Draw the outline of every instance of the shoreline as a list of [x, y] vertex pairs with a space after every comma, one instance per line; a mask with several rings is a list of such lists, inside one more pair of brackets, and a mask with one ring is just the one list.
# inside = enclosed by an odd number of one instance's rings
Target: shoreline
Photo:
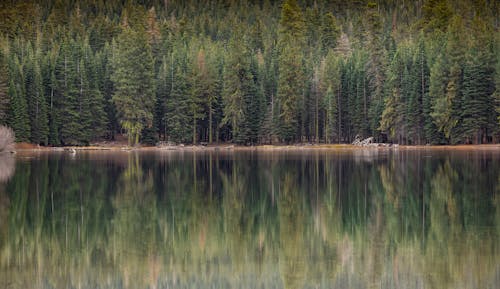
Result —
[[201, 145], [180, 145], [164, 146], [160, 147], [156, 146], [142, 146], [132, 147], [125, 145], [101, 145], [54, 147], [48, 147], [23, 144], [15, 144], [14, 152], [64, 152], [75, 153], [78, 151], [82, 152], [99, 151], [119, 152], [120, 151], [214, 151], [345, 151], [368, 150], [466, 150], [473, 150], [500, 151], [500, 144], [462, 145], [402, 145], [380, 146], [374, 145], [360, 146], [349, 144], [306, 144], [284, 145], [267, 145], [245, 146], [229, 144], [225, 144], [209, 145], [205, 146]]

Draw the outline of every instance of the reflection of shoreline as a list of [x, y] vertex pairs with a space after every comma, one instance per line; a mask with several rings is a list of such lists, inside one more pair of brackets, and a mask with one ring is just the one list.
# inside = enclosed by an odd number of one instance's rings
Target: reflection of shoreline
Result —
[[8, 181], [13, 175], [15, 170], [15, 159], [12, 155], [8, 154], [3, 154], [1, 155], [0, 156], [0, 183]]

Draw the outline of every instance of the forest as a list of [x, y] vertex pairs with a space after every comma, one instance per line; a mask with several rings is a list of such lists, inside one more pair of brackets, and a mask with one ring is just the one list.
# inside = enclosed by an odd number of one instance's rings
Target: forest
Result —
[[124, 0], [120, 1], [78, 0], [5, 1], [0, 2], [0, 124], [14, 129], [17, 141], [49, 146], [86, 145], [127, 135], [129, 144], [154, 144], [160, 141], [175, 143], [206, 144], [230, 142], [243, 145], [297, 143], [350, 143], [356, 137], [374, 137], [376, 141], [412, 145], [437, 144], [476, 144], [500, 142], [500, 2], [493, 0], [377, 0], [329, 1], [295, 0], [276, 1], [262, 0]]

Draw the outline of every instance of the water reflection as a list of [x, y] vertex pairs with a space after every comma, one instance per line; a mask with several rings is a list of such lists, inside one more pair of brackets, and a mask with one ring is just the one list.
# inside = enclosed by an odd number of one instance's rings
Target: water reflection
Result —
[[15, 169], [15, 161], [14, 157], [10, 154], [7, 154], [3, 153], [5, 154], [0, 154], [0, 183], [3, 183], [7, 181], [11, 178], [14, 173]]
[[337, 288], [498, 288], [500, 284], [500, 157], [497, 152], [381, 152], [365, 157], [351, 152], [265, 153], [201, 153], [177, 152], [153, 153], [79, 154], [73, 159], [63, 154], [42, 155], [30, 160], [19, 160], [15, 174], [0, 195], [0, 288]]

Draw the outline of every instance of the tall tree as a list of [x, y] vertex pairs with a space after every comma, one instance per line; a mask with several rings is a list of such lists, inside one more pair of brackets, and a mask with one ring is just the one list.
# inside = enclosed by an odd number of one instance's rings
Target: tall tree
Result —
[[7, 124], [7, 119], [9, 108], [8, 81], [9, 81], [7, 61], [7, 57], [5, 57], [3, 52], [0, 47], [0, 124]]
[[382, 20], [379, 12], [379, 8], [377, 4], [373, 2], [369, 2], [367, 5], [364, 25], [369, 55], [369, 60], [367, 64], [367, 73], [369, 77], [370, 98], [369, 113], [369, 118], [371, 134], [375, 134], [378, 128], [383, 108], [383, 93], [385, 78], [386, 62], [387, 64], [384, 46], [384, 37]]
[[187, 48], [180, 42], [179, 42], [174, 45], [175, 49], [170, 53], [170, 59], [165, 59], [168, 63], [171, 81], [168, 97], [165, 101], [165, 114], [164, 119], [166, 126], [167, 139], [176, 142], [188, 142], [192, 141], [192, 123], [191, 112], [189, 104], [189, 100], [190, 86], [188, 74], [189, 72], [189, 64]]
[[115, 91], [112, 99], [117, 109], [117, 113], [122, 127], [127, 131], [129, 144], [134, 145], [138, 143], [142, 129], [148, 127], [152, 127], [154, 106], [155, 101], [153, 60], [150, 46], [148, 42], [147, 34], [139, 28], [135, 30], [125, 24], [122, 31], [118, 36], [114, 45], [112, 63], [113, 71], [111, 78], [114, 83]]
[[27, 112], [27, 107], [26, 100], [23, 96], [18, 94], [14, 83], [11, 79], [9, 87], [8, 94], [10, 98], [10, 104], [9, 123], [10, 127], [14, 130], [17, 142], [30, 142], [30, 127], [29, 118]]
[[27, 56], [23, 68], [25, 90], [28, 108], [28, 112], [30, 120], [31, 134], [31, 142], [37, 144], [48, 144], [48, 125], [47, 108], [45, 99], [40, 66], [39, 62], [40, 54], [39, 50], [34, 51], [30, 43], [27, 43]]
[[340, 99], [342, 95], [341, 78], [342, 61], [340, 57], [336, 56], [332, 49], [330, 50], [324, 61], [324, 69], [322, 74], [323, 82], [322, 90], [324, 93], [323, 104], [325, 108], [324, 126], [325, 132], [325, 142], [340, 142], [341, 130], [341, 117], [339, 108], [340, 104]]
[[431, 72], [431, 85], [430, 92], [433, 99], [433, 111], [430, 115], [433, 117], [438, 129], [450, 142], [455, 143], [459, 141], [457, 129], [460, 125], [460, 101], [462, 97], [462, 89], [463, 71], [465, 56], [465, 49], [464, 28], [462, 20], [456, 15], [452, 20], [448, 28], [445, 47], [441, 55], [442, 59], [437, 59]]
[[479, 143], [483, 142], [487, 142], [488, 129], [493, 129], [496, 127], [492, 118], [495, 114], [492, 98], [494, 90], [494, 68], [492, 64], [494, 63], [493, 44], [492, 34], [484, 22], [478, 18], [475, 18], [472, 26], [472, 44], [467, 55], [467, 59], [465, 64], [463, 80], [463, 92], [461, 102], [461, 126], [462, 138], [467, 142]]
[[301, 49], [304, 44], [304, 39], [305, 24], [301, 10], [296, 0], [286, 0], [282, 6], [278, 37], [279, 56], [278, 61], [279, 70], [278, 85], [279, 115], [279, 132], [281, 139], [287, 142], [299, 140], [298, 126], [300, 117], [299, 113], [299, 109], [303, 100], [304, 82], [303, 63]]
[[225, 62], [224, 73], [224, 88], [222, 96], [224, 107], [224, 117], [221, 124], [226, 124], [231, 127], [232, 137], [233, 141], [243, 141], [246, 137], [246, 130], [242, 127], [245, 121], [246, 102], [245, 101], [248, 86], [252, 79], [250, 68], [250, 61], [248, 48], [242, 33], [235, 33], [229, 43], [229, 49], [227, 58]]

